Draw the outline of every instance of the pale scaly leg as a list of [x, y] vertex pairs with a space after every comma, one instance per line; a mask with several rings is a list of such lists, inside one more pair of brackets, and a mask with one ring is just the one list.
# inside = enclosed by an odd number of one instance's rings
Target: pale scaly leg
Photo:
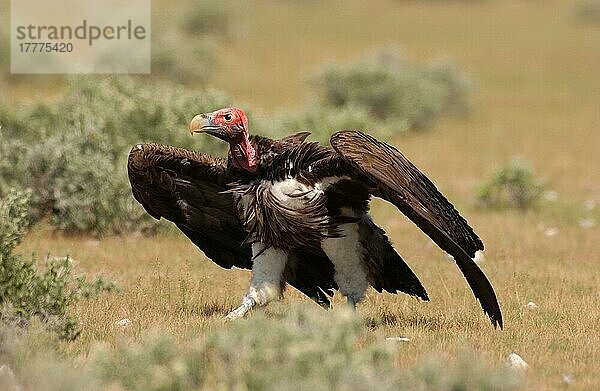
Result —
[[245, 314], [256, 306], [263, 306], [281, 295], [282, 277], [287, 260], [287, 256], [284, 251], [271, 248], [267, 248], [261, 243], [255, 243], [252, 245], [253, 259], [252, 276], [249, 288], [243, 299], [242, 304], [227, 315], [225, 319], [229, 321], [243, 317]]
[[229, 321], [241, 318], [256, 305], [256, 301], [252, 298], [247, 296], [244, 296], [242, 303], [240, 306], [233, 310], [227, 315], [225, 319]]

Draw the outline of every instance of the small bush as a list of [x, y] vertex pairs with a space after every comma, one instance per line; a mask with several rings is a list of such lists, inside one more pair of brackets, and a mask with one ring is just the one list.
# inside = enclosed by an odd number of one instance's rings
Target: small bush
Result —
[[0, 201], [0, 318], [2, 322], [19, 326], [27, 326], [33, 318], [38, 318], [51, 330], [57, 333], [61, 338], [74, 339], [79, 333], [78, 321], [69, 312], [70, 306], [80, 299], [94, 296], [103, 291], [113, 290], [115, 285], [100, 276], [90, 282], [82, 276], [74, 275], [70, 258], [46, 258], [45, 271], [38, 271], [35, 259], [26, 259], [19, 255], [13, 254], [13, 250], [21, 241], [28, 223], [27, 218], [30, 192], [21, 192], [12, 190]]
[[204, 86], [208, 83], [217, 63], [217, 57], [215, 53], [215, 41], [210, 37], [188, 37], [175, 30], [168, 30], [161, 33], [155, 33], [153, 40], [151, 64], [152, 76], [157, 77], [181, 84], [190, 86], [196, 88]]
[[[204, 151], [223, 151], [222, 144], [208, 138], [191, 138], [187, 129], [192, 116], [197, 113], [212, 110], [216, 107], [222, 107], [230, 103], [223, 93], [215, 90], [203, 90], [192, 92], [171, 83], [163, 83], [125, 77], [113, 77], [111, 78], [80, 78], [72, 80], [62, 102], [55, 106], [45, 110], [48, 114], [41, 118], [57, 131], [62, 132], [74, 129], [90, 128], [108, 137], [115, 154], [121, 153], [123, 149], [129, 149], [132, 143], [153, 141], [173, 144], [186, 147], [199, 146]], [[41, 123], [35, 126], [45, 126]]]
[[10, 35], [9, 31], [10, 21], [10, 14], [8, 4], [7, 2], [0, 2], [0, 72], [0, 82], [9, 75], [10, 69], [10, 57], [8, 54], [10, 51]]
[[171, 18], [153, 19], [152, 75], [195, 88], [207, 85], [218, 61], [217, 43], [231, 37], [234, 17], [241, 12], [239, 2], [216, 0], [204, 0], [197, 2], [192, 2], [185, 6], [175, 8]]
[[9, 258], [16, 246], [20, 243], [28, 224], [27, 215], [27, 209], [29, 204], [31, 193], [27, 191], [23, 192], [12, 190], [2, 199], [0, 199], [0, 254], [3, 258]]
[[227, 100], [221, 93], [214, 91], [191, 93], [170, 84], [145, 82], [128, 78], [74, 79], [62, 100], [53, 104], [42, 104], [12, 115], [0, 115], [1, 127], [0, 152], [4, 158], [0, 162], [0, 196], [12, 187], [33, 189], [33, 201], [30, 217], [34, 222], [49, 215], [51, 223], [58, 229], [70, 232], [93, 232], [98, 234], [143, 229], [154, 226], [144, 210], [132, 199], [126, 173], [126, 158], [130, 147], [141, 142], [157, 142], [198, 149], [208, 153], [223, 153], [227, 145], [209, 137], [190, 138], [187, 128], [191, 116], [195, 113], [213, 110], [226, 105]]
[[5, 173], [3, 187], [16, 186], [33, 189], [33, 206], [30, 210], [30, 216], [35, 222], [45, 216], [50, 215], [52, 224], [60, 229], [71, 232], [87, 231], [91, 230], [98, 233], [125, 228], [123, 218], [137, 222], [143, 215], [130, 210], [129, 190], [126, 186], [125, 170], [116, 163], [125, 166], [123, 159], [116, 158], [108, 137], [90, 129], [82, 129], [42, 136], [41, 142], [33, 144], [16, 141], [6, 144], [7, 164], [0, 168]]
[[328, 108], [316, 105], [312, 105], [296, 112], [281, 111], [266, 118], [258, 118], [255, 122], [258, 133], [272, 137], [277, 138], [296, 132], [307, 131], [312, 133], [311, 140], [317, 140], [326, 145], [329, 143], [329, 137], [337, 131], [345, 129], [352, 129], [365, 131], [381, 139], [389, 139], [395, 134], [403, 132], [408, 128], [405, 122], [390, 123], [376, 119], [361, 107], [344, 106], [339, 108]]
[[377, 120], [407, 123], [408, 129], [419, 129], [431, 126], [443, 115], [452, 114], [465, 114], [469, 108], [468, 95], [470, 83], [466, 76], [456, 68], [447, 64], [437, 64], [424, 66], [411, 63], [400, 56], [396, 50], [382, 50], [363, 59], [346, 64], [330, 65], [316, 74], [312, 81], [313, 86], [326, 105], [337, 108], [348, 106], [362, 108]]
[[518, 160], [514, 160], [499, 169], [492, 172], [484, 184], [479, 187], [477, 194], [477, 198], [480, 206], [493, 209], [505, 209], [510, 208], [525, 209], [533, 207], [540, 198], [545, 186], [544, 181], [536, 177], [532, 170], [524, 163]]
[[421, 129], [432, 125], [443, 115], [453, 114], [466, 115], [470, 107], [469, 99], [470, 83], [465, 74], [449, 64], [441, 63], [424, 66], [408, 62], [399, 55], [397, 50], [389, 49], [380, 51], [351, 63], [330, 65], [316, 72], [309, 82], [315, 90], [320, 102], [312, 104], [296, 112], [283, 111], [257, 121], [258, 132], [275, 137], [298, 131], [311, 131], [314, 137], [322, 142], [327, 142], [330, 135], [342, 129], [354, 129], [366, 131], [381, 139], [389, 139], [396, 135], [410, 130]]
[[182, 17], [182, 25], [183, 31], [191, 37], [195, 37], [199, 35], [214, 35], [223, 38], [227, 38], [230, 33], [231, 25], [239, 5], [231, 1], [221, 0], [207, 0], [200, 2], [196, 2], [185, 8], [185, 12]]
[[[239, 2], [212, 0], [204, 0], [183, 6], [154, 7], [157, 12], [152, 14], [152, 40], [151, 67], [152, 77], [162, 79], [196, 88], [206, 87], [219, 60], [216, 44], [220, 39], [232, 36], [232, 27], [240, 22], [233, 17], [241, 12]], [[9, 2], [0, 2], [0, 89], [3, 83], [31, 84], [31, 77], [10, 74], [10, 41], [9, 30], [10, 22]], [[36, 77], [36, 83], [53, 91], [59, 86], [64, 86], [68, 79], [62, 75], [45, 75]]]
[[594, 24], [600, 24], [600, 0], [585, 0], [575, 4], [575, 16], [578, 21], [583, 23]]
[[300, 390], [304, 389], [385, 390], [410, 389], [447, 390], [479, 389], [510, 390], [519, 387], [519, 375], [503, 366], [494, 367], [483, 363], [472, 354], [458, 354], [455, 360], [443, 360], [435, 354], [414, 366], [399, 368], [398, 345], [389, 342], [381, 335], [368, 329], [363, 318], [347, 312], [327, 313], [311, 307], [296, 307], [282, 317], [274, 319], [260, 313], [230, 325], [209, 330], [205, 336], [187, 336], [179, 339], [161, 330], [147, 332], [135, 342], [128, 338], [119, 339], [115, 348], [103, 343], [93, 346], [85, 362], [79, 361], [76, 367], [68, 359], [32, 353], [17, 369], [19, 380], [25, 389], [53, 390], [74, 389], [85, 383], [87, 389], [168, 390], [218, 389]]

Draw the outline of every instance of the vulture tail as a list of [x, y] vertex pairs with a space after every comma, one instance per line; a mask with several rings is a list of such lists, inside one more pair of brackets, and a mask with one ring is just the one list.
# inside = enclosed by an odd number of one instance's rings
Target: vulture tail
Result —
[[379, 292], [384, 290], [395, 294], [400, 291], [410, 295], [415, 296], [425, 301], [429, 300], [428, 294], [417, 277], [401, 257], [395, 250], [386, 235], [384, 230], [372, 222], [371, 218], [365, 217], [359, 223], [359, 233], [361, 244], [366, 249], [365, 263], [370, 284]]

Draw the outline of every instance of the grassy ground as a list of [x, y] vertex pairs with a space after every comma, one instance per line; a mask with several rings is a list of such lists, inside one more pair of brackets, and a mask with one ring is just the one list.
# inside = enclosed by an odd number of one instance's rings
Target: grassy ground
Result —
[[[358, 310], [383, 322], [375, 327], [379, 335], [409, 337], [412, 341], [397, 353], [397, 366], [407, 367], [434, 351], [453, 357], [463, 347], [470, 348], [492, 363], [502, 363], [508, 354], [516, 351], [530, 364], [525, 389], [556, 389], [564, 386], [563, 375], [572, 375], [574, 389], [592, 389], [599, 386], [600, 338], [600, 278], [599, 227], [584, 229], [577, 224], [580, 218], [599, 215], [597, 210], [586, 211], [582, 203], [590, 198], [600, 203], [600, 131], [600, 28], [576, 24], [572, 14], [574, 1], [535, 2], [522, 0], [462, 2], [349, 1], [345, 2], [281, 1], [259, 0], [246, 5], [236, 34], [221, 51], [222, 66], [214, 76], [213, 83], [255, 110], [297, 106], [311, 97], [304, 83], [305, 73], [318, 63], [356, 56], [376, 46], [395, 43], [406, 49], [407, 56], [425, 61], [441, 56], [452, 58], [477, 78], [478, 90], [475, 113], [467, 120], [445, 120], [434, 130], [397, 139], [396, 144], [433, 179], [464, 213], [486, 243], [486, 261], [482, 266], [495, 287], [505, 315], [505, 331], [495, 331], [489, 325], [456, 267], [426, 238], [388, 205], [376, 203], [373, 213], [430, 292], [431, 303], [420, 303], [406, 297], [370, 293]], [[64, 345], [66, 350], [83, 356], [93, 341], [115, 342], [122, 333], [113, 324], [124, 317], [132, 320], [134, 337], [153, 326], [168, 330], [180, 338], [193, 331], [203, 332], [223, 327], [222, 318], [239, 301], [248, 284], [248, 272], [224, 271], [207, 260], [182, 236], [84, 238], [62, 237], [39, 227], [28, 236], [20, 251], [72, 256], [82, 270], [112, 275], [123, 288], [122, 292], [78, 305], [77, 312], [84, 326], [80, 339]], [[475, 186], [486, 173], [515, 155], [528, 159], [559, 195], [559, 201], [543, 203], [539, 210], [525, 213], [485, 212], [470, 207]], [[290, 303], [307, 300], [290, 289], [284, 301], [268, 307], [268, 315], [284, 314]], [[558, 227], [558, 234], [549, 238], [543, 233], [547, 227]], [[531, 300], [539, 306], [535, 311], [523, 308]]]
[[[531, 366], [526, 385], [530, 387], [556, 388], [561, 384], [564, 373], [572, 375], [578, 388], [589, 388], [597, 384], [600, 337], [595, 332], [600, 321], [598, 306], [600, 276], [592, 272], [598, 264], [596, 245], [600, 237], [598, 229], [586, 230], [573, 226], [560, 226], [559, 234], [551, 238], [545, 237], [541, 229], [546, 223], [544, 218], [534, 215], [468, 213], [488, 245], [487, 260], [482, 266], [496, 288], [504, 313], [506, 327], [502, 332], [492, 329], [455, 266], [412, 227], [394, 219], [386, 224], [397, 247], [409, 262], [430, 293], [431, 303], [421, 303], [404, 296], [380, 295], [372, 291], [358, 309], [376, 322], [380, 335], [409, 337], [412, 341], [397, 355], [402, 367], [414, 364], [433, 352], [446, 352], [452, 356], [464, 348], [474, 350], [491, 363], [502, 363], [509, 353], [518, 352]], [[225, 271], [202, 259], [196, 249], [184, 239], [172, 238], [111, 237], [100, 241], [52, 236], [38, 230], [28, 237], [26, 249], [46, 249], [56, 255], [73, 254], [77, 265], [86, 271], [103, 273], [114, 277], [123, 288], [122, 292], [81, 304], [76, 308], [84, 329], [81, 338], [65, 347], [75, 353], [85, 353], [93, 342], [102, 341], [113, 343], [123, 335], [114, 322], [127, 317], [133, 321], [132, 333], [138, 337], [144, 330], [158, 327], [184, 339], [187, 334], [223, 327], [223, 315], [237, 304], [247, 285], [250, 274], [242, 271]], [[268, 307], [267, 313], [273, 316], [285, 313], [290, 303], [308, 300], [289, 289], [284, 300]], [[523, 307], [531, 300], [540, 306], [534, 311]], [[343, 307], [343, 299], [335, 299], [335, 308]], [[383, 214], [388, 207], [377, 208], [376, 214]]]

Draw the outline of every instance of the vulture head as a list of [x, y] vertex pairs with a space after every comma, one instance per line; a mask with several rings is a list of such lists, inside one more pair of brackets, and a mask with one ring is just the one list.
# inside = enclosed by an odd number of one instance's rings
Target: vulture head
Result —
[[252, 172], [256, 172], [256, 153], [249, 140], [248, 133], [248, 121], [244, 111], [238, 108], [225, 108], [209, 113], [205, 113], [197, 115], [193, 118], [190, 124], [190, 132], [192, 135], [196, 133], [207, 133], [229, 143], [233, 165], [238, 168]]

